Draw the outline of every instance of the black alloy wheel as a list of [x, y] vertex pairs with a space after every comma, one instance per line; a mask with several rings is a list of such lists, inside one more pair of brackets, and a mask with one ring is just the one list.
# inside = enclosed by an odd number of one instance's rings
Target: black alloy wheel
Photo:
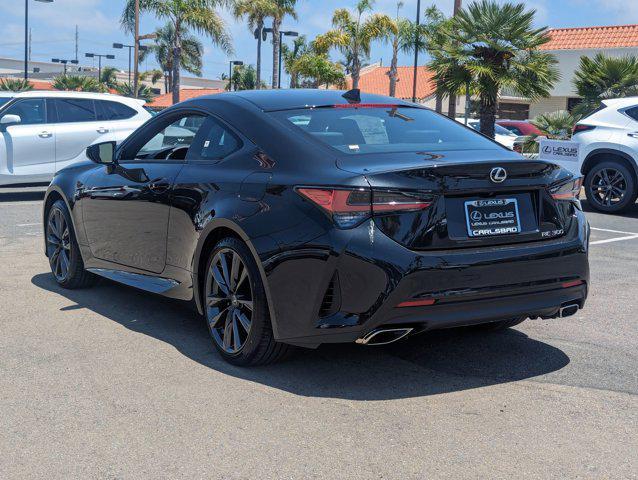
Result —
[[622, 212], [630, 207], [635, 203], [636, 197], [636, 184], [633, 175], [622, 163], [613, 162], [604, 162], [596, 166], [588, 173], [585, 184], [587, 197], [592, 207], [597, 210], [610, 213]]
[[63, 287], [71, 289], [88, 287], [96, 283], [96, 276], [85, 270], [81, 254], [74, 233], [72, 222], [66, 205], [62, 200], [58, 200], [51, 206], [46, 215], [45, 234], [46, 250], [51, 270], [57, 283]]
[[47, 232], [46, 237], [48, 257], [52, 272], [58, 282], [65, 282], [68, 278], [70, 267], [71, 244], [69, 227], [62, 211], [58, 208], [53, 208], [50, 213], [47, 225]]
[[238, 366], [250, 366], [268, 364], [285, 358], [294, 348], [289, 345], [277, 342], [274, 338], [265, 290], [256, 261], [248, 247], [245, 243], [235, 238], [225, 238], [218, 243], [210, 254], [206, 269], [204, 289], [202, 298], [209, 330], [216, 348], [225, 360]]
[[229, 354], [237, 354], [244, 346], [251, 330], [253, 310], [253, 298], [250, 275], [247, 268], [238, 253], [229, 248], [222, 248], [216, 252], [208, 273], [206, 302], [207, 310], [207, 316], [212, 336], [219, 347]]

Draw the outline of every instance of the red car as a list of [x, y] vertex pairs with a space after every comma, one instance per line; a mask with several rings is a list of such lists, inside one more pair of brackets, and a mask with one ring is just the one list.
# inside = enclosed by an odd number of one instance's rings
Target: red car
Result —
[[513, 133], [519, 136], [538, 135], [543, 135], [541, 131], [531, 123], [529, 121], [519, 120], [499, 120], [495, 123], [509, 130]]

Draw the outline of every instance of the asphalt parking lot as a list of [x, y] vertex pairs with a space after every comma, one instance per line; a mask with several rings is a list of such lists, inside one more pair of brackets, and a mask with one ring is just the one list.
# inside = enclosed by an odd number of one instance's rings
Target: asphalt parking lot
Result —
[[567, 319], [529, 321], [501, 334], [454, 330], [426, 334], [388, 347], [332, 346], [302, 353], [286, 363], [254, 369], [240, 369], [224, 363], [213, 351], [204, 322], [182, 304], [104, 281], [92, 290], [64, 291], [55, 284], [42, 251], [41, 204], [44, 188], [0, 189], [0, 453], [0, 478], [416, 478], [637, 478], [638, 468], [638, 206], [624, 217], [587, 213], [593, 229], [590, 257], [592, 278], [590, 297], [586, 309]]

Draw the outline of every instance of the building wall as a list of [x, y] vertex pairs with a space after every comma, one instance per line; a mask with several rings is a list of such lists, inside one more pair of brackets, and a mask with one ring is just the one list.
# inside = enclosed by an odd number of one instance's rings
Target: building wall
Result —
[[567, 97], [563, 96], [557, 96], [543, 99], [530, 105], [530, 119], [533, 119], [537, 116], [543, 114], [551, 113], [562, 110], [567, 110]]

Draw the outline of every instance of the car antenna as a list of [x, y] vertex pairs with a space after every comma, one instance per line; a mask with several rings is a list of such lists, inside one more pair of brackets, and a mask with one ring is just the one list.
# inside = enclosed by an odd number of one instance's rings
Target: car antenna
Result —
[[356, 88], [348, 91], [343, 94], [342, 97], [348, 101], [350, 103], [360, 103], [361, 101], [360, 89]]

